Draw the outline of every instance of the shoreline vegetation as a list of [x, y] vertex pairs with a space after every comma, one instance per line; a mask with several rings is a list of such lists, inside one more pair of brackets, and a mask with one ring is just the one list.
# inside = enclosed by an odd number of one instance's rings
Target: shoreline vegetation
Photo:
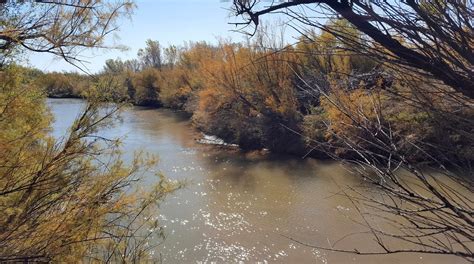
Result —
[[[315, 33], [300, 38], [296, 45], [287, 46], [277, 41], [267, 32], [259, 31], [256, 37], [245, 44], [223, 41], [216, 45], [205, 42], [191, 42], [181, 46], [162, 47], [158, 41], [148, 40], [135, 59], [126, 60], [114, 59], [106, 61], [102, 71], [90, 76], [73, 73], [36, 73], [38, 84], [52, 98], [85, 98], [89, 90], [101, 87], [100, 92], [105, 101], [126, 102], [139, 106], [170, 108], [188, 113], [194, 127], [205, 134], [218, 137], [228, 144], [238, 145], [243, 151], [268, 149], [270, 152], [322, 159], [338, 157], [353, 158], [358, 155], [343, 143], [347, 138], [367, 148], [371, 145], [364, 132], [355, 128], [362, 123], [381, 122], [397, 131], [395, 141], [409, 161], [424, 163], [428, 161], [426, 153], [449, 160], [473, 160], [472, 143], [468, 135], [460, 133], [454, 128], [460, 122], [441, 118], [428, 109], [421, 109], [411, 103], [421, 95], [408, 87], [415, 84], [423, 91], [436, 90], [423, 98], [446, 111], [458, 111], [460, 119], [472, 119], [473, 113], [468, 100], [451, 100], [438, 91], [443, 88], [446, 94], [453, 93], [447, 87], [435, 87], [422, 77], [408, 81], [389, 65], [377, 62], [366, 56], [350, 52], [343, 42], [327, 32]], [[350, 28], [349, 24], [342, 20], [330, 21], [328, 26]], [[412, 146], [407, 139], [412, 142], [426, 142], [424, 149]], [[446, 146], [443, 151], [429, 146]], [[363, 37], [354, 30], [353, 38]]]
[[[0, 262], [84, 262], [125, 263], [160, 262], [160, 254], [152, 255], [164, 238], [163, 228], [156, 214], [162, 201], [182, 185], [155, 171], [157, 158], [146, 153], [134, 153], [132, 163], [127, 165], [123, 158], [120, 140], [100, 137], [99, 131], [113, 126], [113, 120], [126, 104], [177, 109], [189, 114], [194, 127], [216, 142], [238, 145], [244, 151], [267, 150], [271, 152], [318, 158], [330, 158], [350, 164], [352, 174], [364, 183], [360, 185], [343, 184], [337, 193], [353, 205], [355, 221], [367, 230], [357, 234], [374, 242], [374, 246], [365, 249], [363, 245], [344, 247], [339, 242], [354, 234], [346, 235], [333, 244], [312, 244], [289, 237], [285, 238], [317, 250], [365, 255], [386, 255], [398, 253], [452, 255], [472, 262], [474, 255], [473, 165], [474, 153], [473, 1], [276, 1], [263, 5], [257, 0], [235, 0], [229, 3], [238, 30], [254, 30], [251, 38], [239, 43], [223, 39], [217, 44], [194, 42], [164, 47], [156, 40], [147, 40], [134, 59], [113, 59], [106, 61], [102, 70], [94, 74], [45, 72], [17, 65], [18, 61], [32, 53], [51, 54], [74, 65], [81, 65], [80, 51], [96, 48], [107, 48], [106, 37], [118, 29], [121, 19], [131, 18], [136, 5], [130, 0], [74, 0], [70, 1], [2, 1], [0, 5], [0, 213]], [[45, 102], [45, 96], [87, 98], [87, 103], [64, 137], [57, 139], [51, 133], [53, 117]], [[259, 19], [275, 12], [293, 22], [292, 26], [301, 35], [294, 44], [286, 45], [283, 32], [274, 32]], [[143, 180], [150, 172], [156, 176], [151, 185]]]

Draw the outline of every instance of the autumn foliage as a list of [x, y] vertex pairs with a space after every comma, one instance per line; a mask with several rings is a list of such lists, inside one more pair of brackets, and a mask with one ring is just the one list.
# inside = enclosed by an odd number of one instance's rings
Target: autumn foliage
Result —
[[1, 113], [0, 126], [0, 236], [0, 262], [95, 262], [139, 262], [151, 260], [146, 245], [150, 240], [159, 241], [163, 236], [156, 219], [157, 205], [167, 194], [179, 186], [169, 182], [161, 175], [156, 175], [156, 185], [146, 190], [133, 184], [152, 166], [156, 163], [156, 159], [138, 155], [128, 166], [122, 160], [118, 140], [97, 137], [98, 130], [111, 125], [110, 120], [118, 114], [121, 105], [112, 106], [101, 103], [100, 95], [93, 96], [93, 91], [88, 90], [89, 102], [80, 116], [74, 123], [63, 140], [51, 137], [51, 116], [44, 100], [44, 90], [39, 88], [32, 79], [27, 79], [30, 70], [12, 65], [0, 70], [0, 109]]
[[[171, 46], [163, 49], [157, 41], [147, 41], [145, 48], [140, 50], [137, 59], [123, 61], [119, 59], [107, 61], [103, 71], [96, 76], [100, 78], [113, 78], [119, 85], [112, 91], [108, 91], [117, 101], [129, 101], [136, 105], [161, 106], [187, 111], [191, 115], [194, 125], [203, 132], [215, 135], [246, 150], [266, 148], [274, 152], [323, 157], [328, 155], [350, 156], [356, 154], [342, 143], [349, 138], [353, 143], [372, 148], [366, 131], [376, 131], [381, 126], [389, 126], [397, 130], [395, 138], [410, 158], [419, 159], [423, 150], [415, 150], [403, 141], [407, 138], [433, 142], [443, 142], [454, 147], [448, 153], [459, 158], [458, 154], [469, 159], [468, 150], [460, 145], [470, 143], [465, 131], [450, 130], [450, 137], [441, 137], [438, 127], [452, 127], [449, 122], [434, 125], [443, 118], [426, 109], [416, 109], [417, 101], [430, 102], [448, 111], [461, 107], [464, 119], [469, 118], [470, 112], [465, 106], [466, 100], [448, 100], [442, 96], [450, 91], [441, 86], [427, 85], [422, 78], [407, 80], [402, 70], [393, 65], [381, 63], [363, 54], [352, 51], [347, 40], [362, 41], [364, 36], [344, 20], [332, 20], [326, 25], [345, 35], [346, 42], [327, 32], [311, 32], [301, 37], [296, 45], [286, 47], [266, 32], [260, 32], [245, 44], [221, 40], [217, 46], [204, 42], [187, 43], [181, 47]], [[43, 85], [52, 95], [59, 85], [49, 85], [50, 81]], [[66, 83], [63, 77], [57, 77], [54, 83]], [[64, 84], [68, 92], [74, 89]]]

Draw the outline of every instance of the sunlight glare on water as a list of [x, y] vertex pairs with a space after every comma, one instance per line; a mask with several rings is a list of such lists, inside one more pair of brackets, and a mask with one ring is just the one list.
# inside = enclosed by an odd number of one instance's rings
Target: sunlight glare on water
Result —
[[[136, 150], [143, 150], [159, 156], [158, 170], [171, 179], [187, 181], [186, 187], [167, 198], [156, 216], [164, 228], [167, 238], [152, 254], [161, 254], [164, 263], [368, 263], [463, 263], [460, 259], [443, 256], [400, 254], [368, 257], [324, 251], [299, 244], [289, 238], [309, 244], [327, 247], [347, 234], [363, 230], [352, 220], [356, 213], [347, 200], [334, 194], [338, 192], [341, 185], [356, 183], [355, 177], [349, 174], [339, 163], [308, 160], [270, 155], [264, 156], [243, 154], [231, 149], [200, 144], [201, 134], [192, 129], [190, 122], [185, 115], [164, 109], [150, 109], [134, 107], [123, 112], [123, 120], [115, 127], [102, 132], [104, 137], [123, 137], [124, 158], [130, 160]], [[83, 101], [70, 99], [48, 99], [49, 104], [55, 117], [54, 134], [58, 138], [65, 133], [83, 105]], [[369, 246], [372, 242], [366, 239], [348, 237], [341, 245], [350, 249]]]

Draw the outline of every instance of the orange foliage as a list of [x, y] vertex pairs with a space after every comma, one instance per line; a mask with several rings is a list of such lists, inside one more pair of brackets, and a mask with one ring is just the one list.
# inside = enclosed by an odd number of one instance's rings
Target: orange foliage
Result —
[[345, 91], [338, 89], [334, 89], [329, 97], [321, 99], [321, 105], [326, 112], [326, 116], [330, 125], [329, 130], [326, 135], [327, 138], [331, 138], [333, 134], [348, 137], [357, 140], [361, 133], [359, 127], [369, 127], [378, 123], [377, 119], [383, 119], [382, 106], [384, 98], [380, 91], [372, 91], [359, 89], [352, 91]]

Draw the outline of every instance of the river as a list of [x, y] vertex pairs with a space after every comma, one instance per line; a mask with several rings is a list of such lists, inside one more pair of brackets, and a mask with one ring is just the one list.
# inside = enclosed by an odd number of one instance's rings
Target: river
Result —
[[[343, 197], [335, 194], [340, 190], [340, 186], [357, 184], [357, 179], [339, 163], [273, 155], [245, 154], [231, 149], [200, 144], [196, 140], [202, 135], [193, 129], [188, 118], [184, 115], [167, 109], [150, 109], [138, 107], [131, 107], [125, 111], [115, 127], [104, 131], [103, 136], [123, 139], [124, 159], [130, 159], [135, 151], [142, 150], [158, 155], [160, 160], [158, 169], [169, 178], [187, 181], [186, 187], [167, 198], [157, 213], [168, 237], [156, 250], [156, 254], [161, 254], [164, 263], [347, 263], [464, 263], [461, 259], [454, 257], [414, 254], [399, 254], [375, 256], [362, 256], [318, 250], [292, 241], [288, 237], [309, 244], [326, 247], [348, 234], [365, 230], [354, 222], [357, 213]], [[64, 134], [82, 107], [83, 101], [72, 99], [47, 99], [55, 117], [54, 134], [58, 137]], [[354, 236], [337, 244], [348, 249], [359, 248], [368, 249], [373, 243], [366, 237]]]

